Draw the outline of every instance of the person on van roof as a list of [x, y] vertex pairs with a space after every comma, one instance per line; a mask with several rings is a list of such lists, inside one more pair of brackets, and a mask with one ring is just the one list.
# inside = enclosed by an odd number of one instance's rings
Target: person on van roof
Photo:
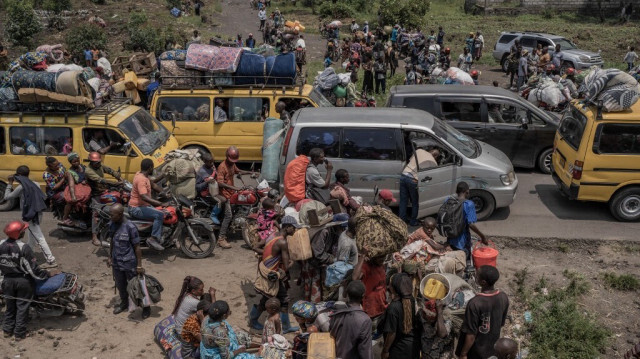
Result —
[[101, 154], [105, 154], [112, 150], [112, 149], [120, 147], [121, 145], [120, 143], [111, 141], [109, 144], [107, 144], [103, 130], [94, 130], [91, 139], [89, 143], [89, 150], [97, 152]]

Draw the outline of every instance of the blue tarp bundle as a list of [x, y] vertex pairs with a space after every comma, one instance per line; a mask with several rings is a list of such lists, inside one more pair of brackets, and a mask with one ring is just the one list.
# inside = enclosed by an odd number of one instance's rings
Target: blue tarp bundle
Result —
[[261, 55], [246, 51], [242, 53], [235, 75], [236, 75], [235, 82], [236, 85], [256, 84], [263, 84], [265, 80], [264, 78], [266, 58]]
[[41, 71], [17, 71], [11, 75], [10, 81], [7, 85], [11, 86], [16, 91], [22, 88], [36, 88], [54, 92], [56, 91], [56, 80], [58, 75], [57, 73], [53, 73]]
[[287, 85], [293, 85], [296, 77], [296, 66], [294, 53], [288, 53], [275, 56], [266, 57], [266, 69], [267, 77], [275, 77], [268, 80], [268, 84]]

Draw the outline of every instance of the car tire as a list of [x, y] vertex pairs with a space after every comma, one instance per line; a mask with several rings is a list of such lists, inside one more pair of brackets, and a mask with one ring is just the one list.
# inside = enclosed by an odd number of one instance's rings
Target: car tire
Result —
[[[16, 205], [17, 201], [17, 199], [12, 199], [0, 204], [0, 212], [8, 211], [13, 209]], [[0, 196], [3, 197], [7, 186], [8, 184], [0, 181]], [[2, 199], [1, 197], [0, 200]]]
[[640, 187], [629, 187], [618, 191], [609, 202], [610, 213], [619, 221], [628, 222], [636, 221], [640, 220]]
[[509, 54], [505, 53], [502, 57], [501, 61], [500, 62], [500, 66], [501, 64], [502, 71], [506, 73], [508, 70], [508, 66], [507, 59]]
[[540, 171], [544, 174], [551, 174], [551, 165], [553, 150], [553, 148], [548, 148], [541, 151], [541, 152], [538, 157], [537, 162], [537, 166]]
[[481, 221], [489, 218], [495, 209], [495, 200], [492, 195], [488, 192], [481, 190], [471, 190], [470, 194], [468, 199], [473, 201], [476, 207], [476, 215], [478, 220]]

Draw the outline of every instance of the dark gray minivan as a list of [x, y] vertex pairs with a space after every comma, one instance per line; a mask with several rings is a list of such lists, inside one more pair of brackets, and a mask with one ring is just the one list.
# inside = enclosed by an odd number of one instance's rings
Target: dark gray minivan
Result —
[[487, 143], [499, 149], [507, 155], [515, 167], [532, 168], [536, 167], [546, 174], [551, 174], [551, 159], [554, 138], [559, 122], [555, 117], [541, 110], [526, 100], [507, 90], [491, 86], [427, 85], [403, 85], [391, 87], [387, 107], [403, 107], [424, 110], [447, 122], [459, 131], [473, 138]]
[[[454, 193], [458, 182], [467, 181], [471, 189], [470, 199], [475, 202], [478, 219], [485, 219], [491, 215], [495, 208], [507, 207], [513, 202], [519, 182], [508, 159], [502, 152], [487, 144], [470, 138], [426, 112], [412, 109], [376, 108], [305, 108], [294, 113], [285, 137], [280, 158], [280, 178], [284, 178], [284, 174], [287, 164], [299, 154], [307, 154], [314, 147], [322, 148], [336, 171], [341, 168], [350, 171], [350, 187], [352, 196], [361, 196], [366, 203], [374, 200], [374, 188], [390, 189], [399, 200], [399, 183], [403, 169], [407, 162], [407, 152], [417, 148], [438, 147], [441, 152], [437, 167], [418, 168], [419, 185], [419, 218], [435, 214], [448, 196]], [[324, 173], [324, 166], [319, 166], [320, 171]]]

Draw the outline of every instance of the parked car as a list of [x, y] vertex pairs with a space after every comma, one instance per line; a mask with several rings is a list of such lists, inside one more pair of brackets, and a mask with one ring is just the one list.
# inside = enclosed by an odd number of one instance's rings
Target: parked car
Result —
[[536, 167], [546, 174], [551, 173], [551, 155], [553, 151], [553, 139], [558, 126], [558, 118], [534, 106], [526, 100], [507, 90], [490, 86], [421, 85], [403, 85], [391, 87], [387, 107], [404, 107], [424, 110], [447, 122], [459, 131], [473, 138], [487, 143], [504, 152], [516, 167], [532, 168]]
[[[519, 184], [512, 165], [504, 153], [487, 144], [468, 137], [427, 112], [411, 109], [375, 108], [304, 108], [294, 114], [283, 145], [280, 161], [280, 179], [284, 178], [284, 174], [287, 164], [299, 154], [306, 154], [313, 148], [318, 147], [324, 149], [326, 157], [333, 163], [334, 170], [347, 169], [350, 174], [349, 187], [353, 196], [362, 196], [365, 202], [374, 201], [374, 188], [389, 189], [399, 199], [399, 183], [403, 169], [407, 162], [407, 153], [416, 148], [438, 147], [441, 152], [437, 167], [419, 168], [419, 218], [435, 214], [448, 196], [454, 193], [458, 181], [467, 181], [471, 189], [471, 200], [475, 201], [478, 218], [485, 219], [491, 215], [495, 208], [508, 207], [513, 201]], [[320, 171], [324, 172], [324, 166], [320, 166]]]
[[515, 40], [520, 40], [520, 46], [524, 49], [531, 51], [536, 48], [539, 43], [544, 47], [548, 47], [550, 55], [554, 53], [556, 44], [560, 44], [564, 56], [562, 64], [562, 68], [567, 68], [572, 67], [576, 69], [584, 69], [596, 65], [602, 67], [604, 64], [602, 57], [599, 53], [578, 49], [573, 42], [566, 38], [555, 34], [531, 32], [503, 32], [494, 46], [493, 55], [494, 59], [500, 62], [502, 69], [506, 72], [507, 68], [506, 59]]
[[575, 99], [566, 111], [556, 134], [552, 165], [553, 171], [553, 178], [561, 192], [572, 200], [607, 202], [611, 213], [618, 221], [640, 221], [640, 103], [637, 103], [627, 110], [618, 112], [603, 112], [595, 106], [586, 106]]

